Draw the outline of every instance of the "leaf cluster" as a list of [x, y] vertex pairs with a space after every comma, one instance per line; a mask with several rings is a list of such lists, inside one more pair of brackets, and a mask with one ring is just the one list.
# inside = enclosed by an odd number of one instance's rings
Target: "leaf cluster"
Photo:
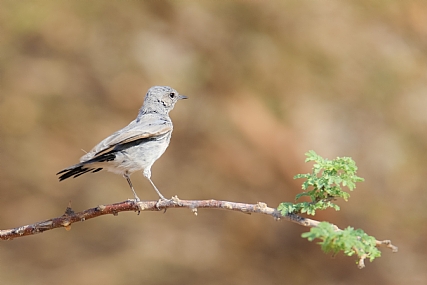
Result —
[[[310, 202], [291, 203], [285, 202], [280, 204], [278, 208], [282, 215], [287, 215], [305, 213], [311, 215], [315, 215], [316, 210], [323, 210], [328, 208], [332, 208], [338, 211], [341, 208], [333, 202], [338, 198], [343, 198], [346, 202], [350, 196], [349, 192], [344, 191], [342, 187], [346, 187], [352, 192], [355, 188], [357, 183], [365, 180], [356, 175], [357, 167], [354, 161], [348, 157], [341, 157], [331, 160], [326, 159], [318, 155], [313, 151], [309, 151], [306, 155], [306, 162], [314, 162], [312, 173], [302, 174], [295, 175], [294, 179], [304, 178], [305, 180], [302, 185], [303, 192], [297, 195], [295, 200], [305, 197], [310, 197]], [[331, 252], [335, 254], [341, 251], [346, 255], [351, 256], [356, 254], [359, 258], [359, 267], [363, 268], [365, 259], [373, 260], [382, 254], [376, 247], [376, 239], [366, 234], [363, 230], [350, 227], [343, 230], [339, 230], [333, 225], [327, 222], [321, 222], [317, 227], [311, 228], [310, 232], [301, 235], [311, 241], [315, 239], [320, 239], [319, 243], [323, 251], [327, 253]]]
[[[321, 222], [317, 227], [311, 228], [310, 232], [301, 234], [303, 238], [307, 238], [310, 242], [316, 239], [322, 240], [317, 244], [320, 244], [323, 251], [327, 253], [332, 252], [334, 255], [341, 251], [347, 256], [351, 256], [355, 254], [359, 256], [360, 260], [368, 259], [372, 262], [376, 258], [381, 256], [381, 252], [376, 248], [376, 239], [373, 237], [366, 234], [363, 230], [359, 229], [355, 230], [353, 227], [348, 227], [344, 230], [336, 231], [332, 224], [326, 222]], [[358, 264], [361, 268], [364, 265]]]
[[328, 208], [332, 208], [338, 211], [340, 207], [331, 201], [341, 198], [347, 201], [350, 196], [350, 194], [341, 188], [346, 187], [352, 192], [356, 186], [356, 182], [360, 182], [365, 180], [356, 175], [357, 167], [354, 161], [349, 157], [341, 157], [331, 160], [321, 157], [311, 150], [306, 155], [306, 162], [314, 161], [312, 173], [302, 174], [295, 175], [294, 179], [304, 178], [305, 180], [302, 185], [304, 192], [297, 194], [295, 200], [299, 200], [300, 198], [305, 196], [310, 198], [311, 202], [290, 203], [286, 202], [279, 205], [278, 209], [284, 215], [295, 213], [306, 213], [310, 215], [315, 215], [316, 210], [323, 210]]

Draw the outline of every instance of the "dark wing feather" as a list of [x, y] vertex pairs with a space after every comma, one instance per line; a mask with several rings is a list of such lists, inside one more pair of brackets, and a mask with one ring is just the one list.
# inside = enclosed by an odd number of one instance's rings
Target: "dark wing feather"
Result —
[[59, 178], [60, 181], [72, 177], [77, 177], [81, 175], [92, 171], [94, 173], [103, 169], [98, 166], [94, 167], [93, 163], [106, 162], [114, 160], [117, 152], [122, 151], [133, 146], [143, 143], [145, 141], [155, 140], [167, 134], [172, 131], [172, 124], [169, 118], [153, 114], [149, 114], [131, 122], [128, 126], [116, 132], [102, 141], [89, 152], [80, 159], [81, 162], [58, 172], [57, 175], [62, 174]]
[[143, 116], [139, 121], [136, 120], [132, 121], [129, 125], [113, 134], [102, 141], [79, 160], [82, 162], [90, 160], [97, 156], [105, 154], [113, 150], [119, 145], [125, 145], [128, 143], [137, 143], [139, 140], [152, 138], [163, 135], [172, 131], [173, 127], [171, 122], [168, 118], [151, 115]]
[[57, 174], [63, 174], [59, 178], [60, 181], [71, 177], [75, 178], [83, 174], [90, 172], [94, 173], [103, 169], [101, 168], [97, 168], [91, 167], [91, 164], [96, 163], [102, 162], [106, 162], [114, 160], [117, 152], [123, 151], [131, 147], [138, 145], [142, 143], [159, 139], [162, 136], [152, 136], [152, 137], [136, 139], [137, 140], [131, 140], [124, 143], [117, 144], [107, 152], [98, 154], [93, 158], [87, 161], [85, 161], [67, 168], [57, 173]]

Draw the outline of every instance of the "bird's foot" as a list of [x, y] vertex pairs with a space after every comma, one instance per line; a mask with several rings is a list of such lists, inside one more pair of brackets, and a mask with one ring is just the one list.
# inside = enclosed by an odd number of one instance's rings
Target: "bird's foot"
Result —
[[132, 202], [136, 204], [137, 204], [138, 208], [137, 215], [140, 215], [141, 209], [141, 205], [138, 203], [141, 202], [140, 198], [137, 196], [136, 195], [134, 199], [127, 199], [127, 201]]
[[[160, 197], [155, 206], [158, 210], [161, 210], [160, 206], [162, 206], [159, 204], [164, 203], [168, 203], [172, 201], [172, 199], [167, 199], [163, 196], [160, 196]], [[164, 210], [164, 214], [165, 213], [167, 209], [165, 206]]]

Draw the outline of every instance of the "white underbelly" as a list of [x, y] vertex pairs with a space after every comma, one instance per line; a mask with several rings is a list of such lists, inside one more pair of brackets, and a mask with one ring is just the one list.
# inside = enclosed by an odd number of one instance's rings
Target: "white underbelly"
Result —
[[142, 170], [149, 170], [155, 161], [164, 153], [167, 148], [169, 144], [170, 138], [170, 133], [169, 135], [160, 140], [151, 141], [145, 142], [141, 144], [127, 149], [122, 151], [118, 152], [114, 160], [108, 162], [108, 165], [104, 165], [104, 168], [107, 170], [118, 174], [131, 173]]

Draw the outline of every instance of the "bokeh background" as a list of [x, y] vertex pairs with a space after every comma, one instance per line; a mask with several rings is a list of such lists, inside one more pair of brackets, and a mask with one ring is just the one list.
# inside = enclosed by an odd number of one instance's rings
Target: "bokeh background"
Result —
[[[0, 280], [4, 284], [230, 284], [427, 284], [426, 209], [427, 141], [427, 1], [384, 1], [305, 1], [23, 1], [0, 0], [0, 228], [6, 229], [62, 215], [70, 199], [75, 211], [132, 198], [132, 193], [123, 177], [104, 172], [86, 175], [59, 183], [54, 173], [72, 164], [102, 139], [133, 120], [149, 86], [168, 84], [191, 99], [179, 102], [171, 114], [175, 128], [170, 147], [153, 168], [153, 180], [166, 196], [178, 195], [182, 199], [216, 199], [254, 203], [261, 201], [274, 207], [283, 201], [292, 201], [300, 189], [300, 181], [293, 180], [294, 174], [308, 172], [312, 166], [304, 163], [304, 153], [311, 149], [326, 157], [351, 156], [359, 166], [359, 175], [365, 178], [339, 212], [328, 210], [315, 217], [320, 220], [327, 220], [341, 227], [353, 226], [381, 239], [390, 239], [401, 249], [397, 255], [383, 249], [383, 256], [362, 270], [357, 269], [354, 258], [340, 255], [333, 258], [322, 253], [317, 245], [299, 237], [308, 229], [286, 222], [275, 222], [270, 217], [213, 210], [200, 210], [197, 218], [187, 210], [170, 210], [165, 213], [121, 213], [118, 217], [108, 216], [73, 225], [71, 232], [62, 229], [0, 243]], [[141, 174], [134, 174], [132, 178], [140, 198], [157, 199], [156, 194]]]

